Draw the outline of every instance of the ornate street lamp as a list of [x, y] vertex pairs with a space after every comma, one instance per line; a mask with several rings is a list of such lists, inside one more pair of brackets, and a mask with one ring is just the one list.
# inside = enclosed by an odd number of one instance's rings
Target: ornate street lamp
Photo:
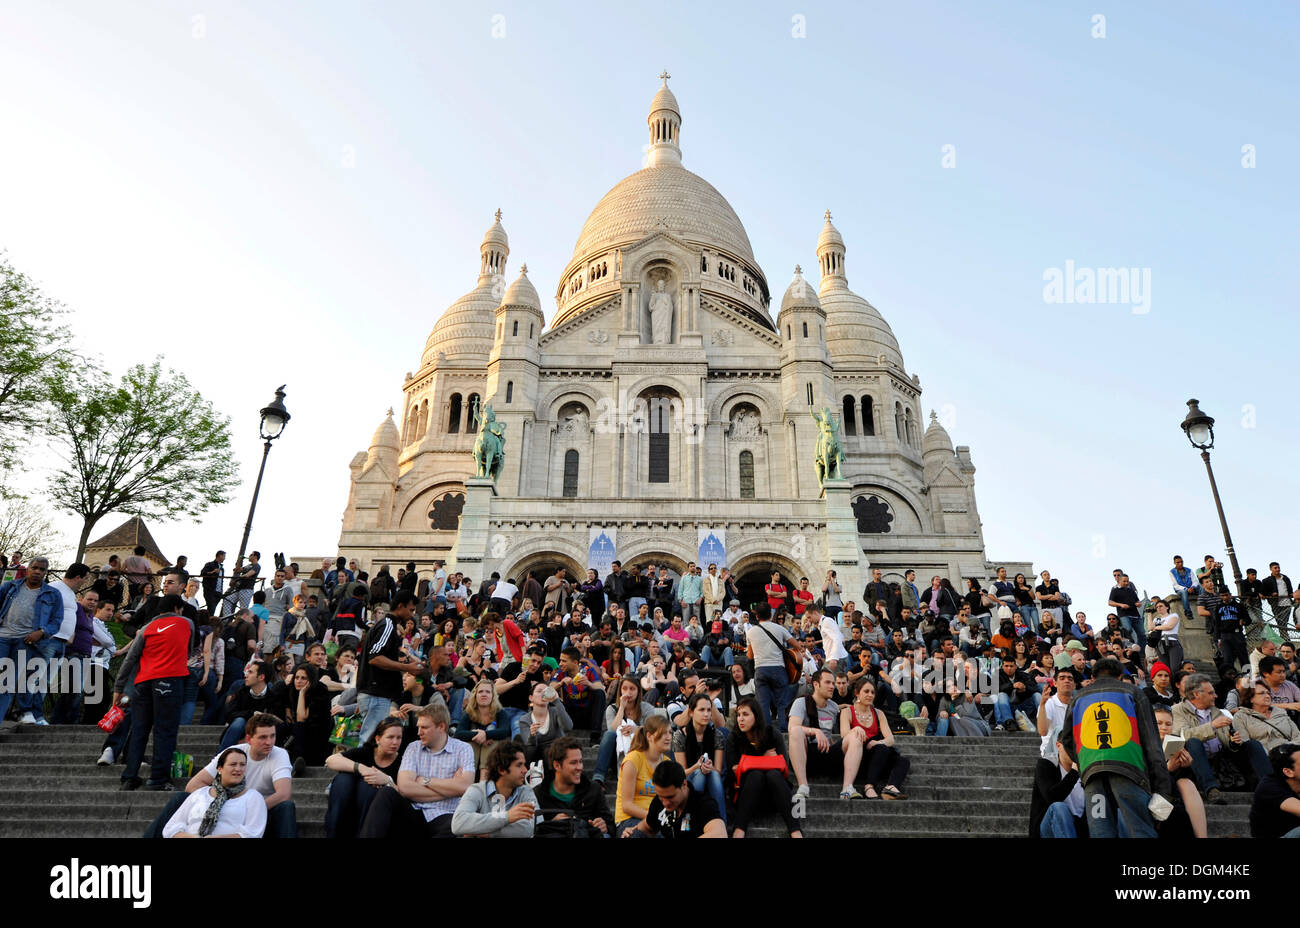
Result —
[[1242, 595], [1242, 575], [1232, 542], [1210, 460], [1210, 451], [1214, 443], [1213, 425], [1215, 420], [1201, 411], [1196, 399], [1187, 400], [1188, 412], [1181, 425], [1190, 443], [1201, 451], [1201, 456], [1205, 464], [1225, 541], [1226, 549], [1234, 575], [1238, 596]]
[[232, 587], [235, 582], [242, 567], [267, 460], [272, 442], [281, 435], [291, 417], [283, 403], [285, 395], [285, 386], [281, 385], [275, 392], [275, 397], [269, 404], [260, 410], [259, 436], [264, 440], [264, 451], [235, 567], [232, 573]]

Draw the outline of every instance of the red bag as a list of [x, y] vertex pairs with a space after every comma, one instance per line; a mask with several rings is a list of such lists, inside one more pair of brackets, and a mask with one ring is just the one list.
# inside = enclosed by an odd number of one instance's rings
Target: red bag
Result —
[[740, 756], [739, 762], [734, 769], [736, 780], [733, 791], [738, 795], [741, 781], [744, 774], [751, 771], [760, 770], [776, 770], [786, 777], [788, 770], [785, 757], [781, 755], [766, 755], [758, 756], [744, 754]]

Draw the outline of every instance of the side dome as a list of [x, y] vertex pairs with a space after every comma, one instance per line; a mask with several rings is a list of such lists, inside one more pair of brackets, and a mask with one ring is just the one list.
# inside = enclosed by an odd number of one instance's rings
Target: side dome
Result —
[[879, 365], [882, 354], [886, 362], [904, 370], [904, 363], [897, 339], [881, 314], [866, 300], [849, 290], [842, 289], [825, 292], [820, 297], [827, 316], [826, 338], [828, 351], [835, 362], [855, 362]]
[[394, 410], [389, 408], [386, 419], [382, 422], [373, 434], [368, 451], [365, 469], [368, 469], [378, 463], [382, 463], [391, 470], [396, 463], [401, 447], [399, 432], [393, 420]]
[[527, 264], [522, 264], [519, 277], [506, 289], [500, 305], [506, 307], [522, 307], [535, 310], [541, 314], [541, 303], [539, 295], [527, 276]]
[[787, 309], [797, 307], [804, 307], [824, 310], [815, 289], [803, 278], [801, 266], [796, 265], [793, 279], [782, 300], [779, 313], [784, 313]]
[[494, 312], [503, 288], [498, 277], [480, 283], [475, 289], [456, 300], [440, 317], [429, 335], [422, 358], [422, 365], [436, 361], [438, 353], [444, 353], [449, 361], [480, 361], [486, 364], [492, 348], [494, 331]]
[[932, 410], [930, 423], [924, 435], [922, 445], [923, 456], [929, 458], [932, 453], [947, 458], [955, 457], [955, 450], [950, 437], [947, 431], [937, 418], [937, 414]]

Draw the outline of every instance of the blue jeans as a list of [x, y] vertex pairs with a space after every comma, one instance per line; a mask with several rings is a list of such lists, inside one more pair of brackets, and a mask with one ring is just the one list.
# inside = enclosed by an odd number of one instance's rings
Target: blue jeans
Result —
[[198, 682], [203, 672], [202, 667], [197, 668], [191, 668], [185, 682], [180, 713], [180, 724], [187, 725], [192, 723], [200, 690]]
[[392, 708], [392, 701], [385, 697], [380, 697], [358, 692], [357, 697], [357, 710], [363, 717], [362, 727], [360, 731], [360, 744], [366, 744], [374, 734], [381, 722], [391, 714]]
[[450, 724], [454, 726], [458, 726], [463, 718], [464, 712], [464, 701], [467, 693], [467, 689], [463, 687], [453, 687], [448, 694], [450, 700], [449, 705]]
[[[734, 661], [733, 650], [729, 647], [725, 647], [722, 652], [721, 659], [723, 667], [729, 667]], [[705, 646], [700, 655], [701, 659], [707, 665], [712, 666], [714, 657], [709, 646]]]
[[[14, 638], [0, 638], [0, 660], [8, 659], [13, 661], [15, 669], [26, 666], [29, 656], [29, 647], [21, 636]], [[18, 689], [19, 678], [26, 675], [23, 673], [14, 672], [14, 690], [0, 689], [0, 722], [4, 719], [16, 694], [19, 708], [28, 711], [24, 708], [30, 701], [25, 688]]]
[[1096, 774], [1085, 787], [1085, 813], [1091, 838], [1113, 838], [1118, 837], [1157, 838], [1154, 822], [1148, 809], [1151, 795], [1131, 780], [1119, 774]]
[[[501, 711], [505, 713], [506, 729], [513, 732], [517, 720], [527, 714], [526, 710], [510, 707], [503, 707]], [[596, 724], [603, 724], [603, 716], [601, 722]]]
[[616, 756], [617, 738], [616, 732], [607, 729], [602, 735], [598, 750], [595, 768], [592, 774], [593, 780], [605, 781]]
[[999, 724], [1008, 722], [1012, 720], [1014, 716], [1009, 697], [1007, 693], [997, 693], [994, 698], [994, 708], [995, 722]]
[[1039, 836], [1044, 839], [1061, 838], [1073, 839], [1077, 837], [1077, 830], [1074, 818], [1065, 802], [1056, 802], [1049, 806], [1040, 825]]
[[245, 737], [247, 721], [246, 718], [240, 717], [231, 721], [222, 736], [218, 753], [243, 741]]
[[44, 688], [39, 692], [34, 693], [29, 690], [28, 695], [19, 697], [18, 704], [21, 711], [31, 711], [36, 719], [44, 718], [43, 706], [46, 694], [52, 691], [54, 682], [67, 644], [60, 640], [46, 637], [30, 647], [43, 661]]
[[691, 789], [697, 791], [706, 793], [716, 802], [725, 826], [726, 818], [726, 804], [722, 778], [720, 773], [715, 769], [706, 775], [703, 771], [697, 771], [688, 778]]
[[[1146, 642], [1145, 623], [1141, 617], [1134, 618], [1127, 616], [1118, 616], [1121, 626], [1130, 633], [1130, 635], [1139, 646], [1145, 648]], [[1176, 672], [1177, 667], [1170, 669]]]
[[361, 776], [351, 772], [341, 772], [334, 777], [328, 789], [328, 805], [325, 820], [325, 831], [328, 838], [354, 838], [378, 790], [365, 781]]
[[122, 779], [127, 780], [137, 776], [149, 736], [153, 732], [153, 747], [149, 783], [169, 782], [172, 762], [177, 742], [180, 709], [185, 677], [170, 677], [150, 680], [136, 684], [137, 695], [130, 705], [134, 718]]
[[1030, 628], [1037, 632], [1039, 628], [1039, 611], [1037, 606], [1031, 604], [1018, 607], [1018, 611]]
[[[209, 673], [207, 682], [200, 687], [199, 691], [205, 701], [205, 710], [200, 723], [206, 725], [220, 723], [224, 714], [224, 699], [219, 695], [217, 685], [217, 674], [214, 670]], [[200, 679], [202, 676], [202, 671], [200, 671]]]
[[772, 715], [774, 708], [776, 712], [775, 723], [783, 733], [788, 729], [787, 715], [790, 702], [791, 689], [784, 666], [758, 668], [755, 674], [756, 696], [763, 711], [768, 724], [773, 724]]
[[[1266, 752], [1261, 743], [1257, 741], [1247, 741], [1235, 751], [1221, 747], [1217, 754], [1224, 757], [1245, 775], [1253, 773], [1257, 777], [1267, 776], [1271, 771]], [[1219, 788], [1219, 783], [1205, 749], [1205, 743], [1200, 739], [1188, 738], [1185, 747], [1192, 758], [1192, 774], [1198, 788], [1203, 794], [1212, 788]]]

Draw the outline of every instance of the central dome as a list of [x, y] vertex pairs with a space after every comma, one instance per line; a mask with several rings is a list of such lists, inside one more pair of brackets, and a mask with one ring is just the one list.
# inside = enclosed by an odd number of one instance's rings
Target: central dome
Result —
[[751, 264], [756, 264], [747, 234], [738, 216], [724, 197], [707, 181], [677, 164], [662, 164], [643, 169], [625, 178], [602, 197], [585, 222], [574, 249], [573, 260], [577, 262], [591, 255], [638, 241], [659, 227], [689, 242], [724, 251]]

